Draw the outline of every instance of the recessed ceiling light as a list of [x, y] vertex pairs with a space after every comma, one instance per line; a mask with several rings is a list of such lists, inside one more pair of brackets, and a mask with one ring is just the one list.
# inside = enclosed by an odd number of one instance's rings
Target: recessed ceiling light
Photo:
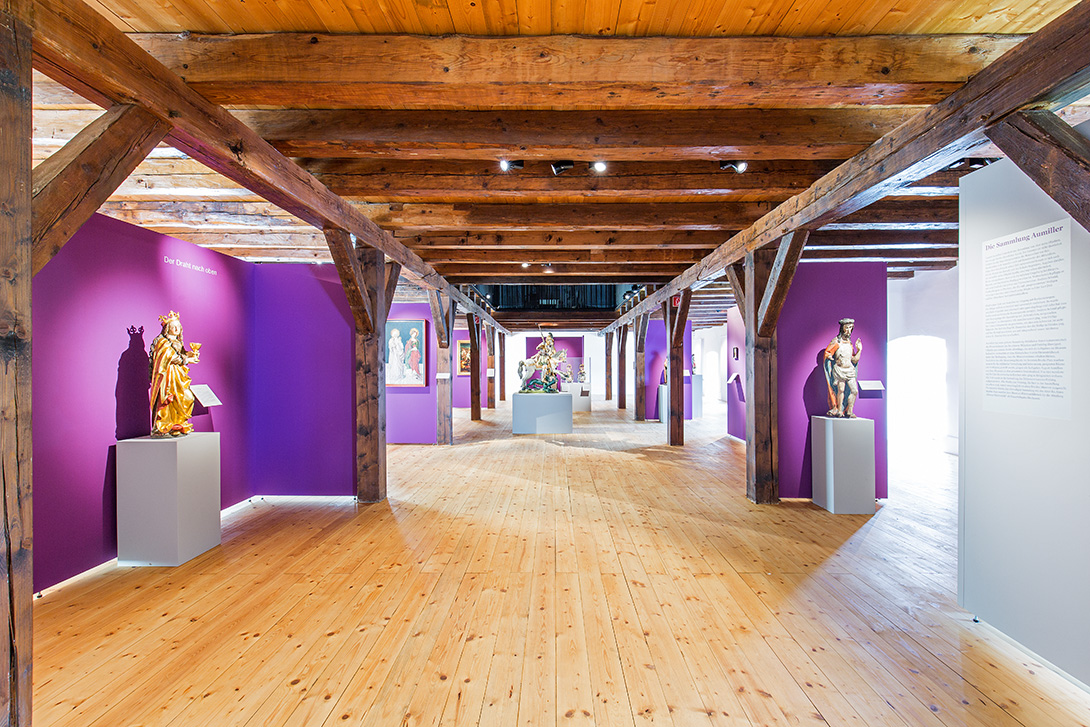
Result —
[[607, 169], [607, 165], [605, 161], [596, 161], [591, 164], [592, 170], [597, 173], [604, 173]]

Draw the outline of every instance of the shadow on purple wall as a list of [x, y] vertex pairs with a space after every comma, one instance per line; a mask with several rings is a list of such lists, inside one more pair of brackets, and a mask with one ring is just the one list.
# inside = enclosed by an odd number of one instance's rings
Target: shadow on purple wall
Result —
[[[102, 539], [101, 544], [103, 551], [116, 554], [117, 550], [116, 485], [116, 444], [108, 447], [104, 471], [102, 495]], [[150, 423], [146, 430], [150, 432]]]
[[803, 406], [807, 416], [806, 435], [802, 459], [801, 468], [797, 476], [799, 481], [809, 478], [812, 465], [812, 448], [811, 444], [812, 424], [809, 417], [825, 415], [829, 411], [828, 398], [828, 385], [824, 370], [824, 349], [816, 352], [814, 369], [805, 380], [802, 393]]
[[144, 436], [150, 433], [150, 410], [149, 389], [150, 385], [149, 358], [144, 340], [144, 326], [128, 328], [129, 339], [128, 346], [122, 353], [118, 361], [115, 395], [116, 405], [116, 436], [118, 440]]

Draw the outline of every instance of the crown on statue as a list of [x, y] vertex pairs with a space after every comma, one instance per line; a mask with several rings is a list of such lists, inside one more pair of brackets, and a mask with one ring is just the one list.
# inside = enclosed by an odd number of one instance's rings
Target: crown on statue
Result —
[[179, 321], [179, 314], [171, 309], [169, 315], [165, 316], [161, 315], [158, 317], [161, 325], [166, 326], [171, 320]]

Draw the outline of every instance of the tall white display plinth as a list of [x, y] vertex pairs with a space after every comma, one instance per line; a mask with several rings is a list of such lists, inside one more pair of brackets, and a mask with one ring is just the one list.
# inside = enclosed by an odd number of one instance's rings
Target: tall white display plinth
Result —
[[177, 566], [220, 544], [220, 433], [201, 432], [175, 438], [157, 438], [145, 437], [119, 441], [117, 445], [117, 504], [118, 560], [120, 565]]
[[873, 420], [860, 418], [851, 419], [815, 416], [811, 418], [813, 502], [835, 514], [873, 514], [875, 510], [875, 453]]
[[703, 414], [703, 376], [699, 374], [694, 374], [690, 376], [691, 381], [692, 413], [693, 419], [702, 418]]
[[554, 434], [571, 433], [573, 429], [573, 394], [564, 392], [556, 393], [520, 393], [513, 394], [512, 402], [513, 434]]

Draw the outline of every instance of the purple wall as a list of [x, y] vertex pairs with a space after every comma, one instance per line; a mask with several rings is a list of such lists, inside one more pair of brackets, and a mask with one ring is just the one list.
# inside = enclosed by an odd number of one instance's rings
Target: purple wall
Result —
[[[740, 310], [735, 306], [728, 311], [727, 320], [727, 332], [726, 375], [728, 380], [736, 373], [740, 376], [735, 382], [727, 385], [726, 395], [727, 413], [727, 432], [732, 436], [745, 441], [746, 435], [745, 381], [746, 350], [744, 322]], [[733, 359], [733, 350], [738, 348], [738, 360]]]
[[[222, 506], [228, 506], [252, 495], [248, 474], [248, 298], [253, 265], [98, 215], [92, 218], [33, 280], [33, 411], [35, 590], [39, 590], [116, 557], [115, 439], [146, 435], [150, 428], [147, 348], [160, 329], [157, 318], [172, 309], [181, 312], [185, 341], [203, 343], [202, 361], [190, 367], [194, 382], [209, 384], [225, 404], [193, 418], [196, 430], [221, 432]], [[129, 326], [144, 327], [143, 333], [129, 336]]]
[[[646, 413], [647, 419], [659, 419], [658, 402], [658, 386], [665, 382], [664, 373], [669, 356], [664, 321], [652, 319], [649, 323], [645, 341], [645, 371]], [[683, 348], [683, 359], [688, 370], [692, 348], [692, 321], [687, 321], [685, 330]], [[692, 398], [690, 377], [686, 376], [684, 383], [684, 419], [692, 419]]]
[[350, 495], [354, 493], [354, 388], [353, 371], [354, 349], [352, 316], [336, 272], [329, 281], [330, 265], [254, 265], [251, 324], [253, 356], [251, 366], [253, 440], [251, 470], [254, 495]]
[[432, 323], [430, 305], [426, 303], [410, 304], [397, 303], [391, 307], [390, 320], [421, 320], [425, 321], [426, 361], [425, 380], [427, 385], [423, 387], [390, 387], [386, 388], [387, 430], [387, 443], [401, 443], [435, 444], [437, 440], [437, 389], [435, 383], [438, 351], [434, 328]]
[[[884, 263], [805, 263], [799, 266], [778, 323], [777, 341], [779, 458], [780, 496], [785, 497], [810, 497], [812, 492], [810, 434], [810, 416], [827, 412], [827, 389], [821, 362], [824, 349], [838, 333], [838, 320], [844, 316], [856, 319], [853, 340], [863, 338], [864, 347], [857, 371], [859, 379], [886, 381], [886, 269]], [[888, 490], [887, 461], [886, 406], [885, 398], [864, 398], [862, 394], [855, 407], [857, 416], [873, 419], [875, 423], [876, 451], [876, 497], [885, 498]]]
[[[469, 340], [468, 330], [454, 330], [452, 346], [455, 346], [452, 377], [452, 407], [470, 408], [470, 375], [457, 375], [457, 341], [464, 341]], [[487, 405], [487, 351], [482, 330], [480, 345], [481, 383], [480, 399], [482, 408]]]

